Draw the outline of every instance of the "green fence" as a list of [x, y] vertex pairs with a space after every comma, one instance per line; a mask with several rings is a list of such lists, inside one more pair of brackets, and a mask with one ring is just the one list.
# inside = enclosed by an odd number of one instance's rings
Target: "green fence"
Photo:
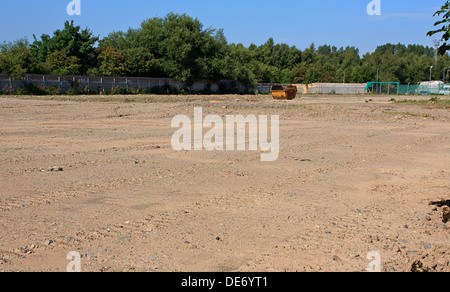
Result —
[[369, 82], [365, 88], [367, 93], [382, 94], [395, 95], [399, 94], [404, 95], [409, 95], [413, 94], [422, 95], [450, 95], [450, 84], [444, 84], [441, 82], [432, 81], [434, 82], [423, 82], [419, 84], [415, 84], [401, 85], [397, 82]]
[[398, 94], [410, 95], [411, 94], [418, 94], [419, 85], [399, 85], [398, 90]]
[[398, 94], [398, 92], [400, 84], [397, 82], [368, 82], [366, 87], [365, 88], [365, 89], [367, 93], [383, 94], [389, 94], [387, 95], [394, 94]]

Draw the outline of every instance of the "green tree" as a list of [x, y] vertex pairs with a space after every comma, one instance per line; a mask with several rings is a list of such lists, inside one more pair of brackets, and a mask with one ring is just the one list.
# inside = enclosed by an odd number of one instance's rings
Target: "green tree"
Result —
[[[450, 65], [450, 57], [445, 53], [435, 63], [433, 47], [419, 45], [389, 44], [380, 45], [373, 53], [368, 53], [361, 57], [358, 49], [350, 46], [338, 48], [327, 44], [316, 47], [314, 43], [302, 51], [293, 46], [283, 43], [277, 44], [271, 37], [262, 45], [251, 44], [248, 48], [241, 44], [228, 44], [222, 29], [204, 28], [200, 21], [185, 14], [170, 13], [164, 17], [156, 17], [143, 21], [138, 29], [131, 28], [124, 32], [114, 32], [100, 40], [87, 28], [83, 30], [72, 22], [65, 22], [63, 30], [55, 30], [52, 36], [44, 34], [30, 45], [26, 40], [0, 45], [0, 72], [12, 74], [14, 78], [20, 78], [26, 73], [39, 73], [65, 75], [74, 75], [87, 74], [113, 76], [170, 77], [189, 84], [202, 79], [217, 81], [225, 79], [238, 81], [245, 85], [250, 86], [258, 82], [266, 83], [365, 82], [376, 80], [378, 67], [380, 81], [397, 81], [401, 83], [415, 83], [429, 79], [430, 66], [433, 66], [432, 78], [441, 81]], [[450, 48], [448, 41], [450, 37], [450, 0], [434, 15], [443, 18], [435, 23], [437, 30], [429, 32], [430, 36], [441, 33], [444, 43], [440, 50], [441, 54]]]
[[356, 66], [352, 69], [351, 74], [351, 78], [352, 82], [359, 83], [365, 83], [367, 82], [376, 80], [376, 68], [375, 68], [368, 63], [366, 63], [361, 66]]
[[23, 77], [26, 73], [36, 73], [38, 70], [37, 61], [30, 49], [29, 43], [27, 39], [20, 39], [16, 41], [11, 43], [5, 43], [0, 46], [0, 72], [4, 73], [11, 74], [13, 79], [19, 79]]
[[80, 26], [75, 26], [73, 21], [70, 22], [66, 21], [63, 30], [57, 30], [54, 32], [52, 37], [43, 33], [40, 41], [34, 36], [34, 41], [31, 47], [37, 59], [42, 63], [46, 63], [49, 56], [57, 51], [64, 52], [67, 58], [76, 57], [79, 65], [79, 70], [76, 74], [85, 74], [91, 68], [96, 66], [97, 54], [95, 49], [95, 45], [100, 38], [94, 36], [92, 32], [88, 29], [81, 30]]
[[221, 66], [218, 69], [219, 76], [223, 76], [224, 79], [235, 80], [240, 81], [243, 85], [251, 87], [257, 82], [257, 78], [255, 75], [257, 71], [257, 61], [254, 60], [253, 52], [239, 43], [240, 44], [231, 44], [226, 47], [226, 49], [222, 50], [223, 56], [222, 58], [216, 58], [217, 66]]
[[127, 74], [127, 68], [126, 64], [125, 59], [122, 53], [111, 47], [107, 47], [102, 50], [98, 57], [98, 62], [99, 66], [98, 71], [100, 75], [105, 76], [122, 76]]
[[[158, 41], [158, 53], [163, 60], [162, 64], [164, 72], [170, 77], [186, 82], [191, 83], [197, 80], [209, 77], [207, 64], [205, 62], [205, 58], [210, 58], [214, 59], [216, 56], [216, 46], [215, 41], [222, 41], [222, 34], [215, 34], [218, 32], [211, 28], [204, 30], [202, 25], [197, 19], [193, 19], [186, 15], [171, 14], [167, 15], [163, 21], [156, 20], [156, 25], [153, 25], [154, 20], [150, 20], [144, 23], [142, 33], [149, 38], [156, 34], [154, 41]], [[162, 33], [158, 37], [158, 32], [162, 29]]]
[[[145, 20], [139, 29], [130, 29], [127, 33], [115, 32], [100, 42], [100, 47], [111, 46], [123, 53], [131, 74], [139, 76], [171, 77], [189, 84], [201, 79], [211, 79], [216, 80], [225, 77], [225, 73], [230, 74], [230, 69], [226, 72], [222, 69], [225, 65], [223, 61], [228, 52], [227, 43], [222, 30], [218, 30], [210, 28], [204, 29], [200, 21], [185, 14], [180, 14], [169, 13], [165, 18], [157, 17]], [[136, 56], [137, 51], [142, 54]]]
[[126, 62], [127, 70], [131, 76], [140, 77], [167, 77], [166, 73], [164, 73], [162, 67], [160, 59], [156, 59], [155, 55], [147, 48], [141, 47], [137, 47], [135, 48], [129, 48], [124, 50], [123, 53]]
[[78, 58], [74, 56], [68, 56], [67, 52], [63, 49], [64, 50], [57, 50], [52, 52], [48, 54], [45, 62], [41, 65], [44, 73], [48, 74], [57, 75], [75, 75], [79, 74], [80, 68], [80, 63]]

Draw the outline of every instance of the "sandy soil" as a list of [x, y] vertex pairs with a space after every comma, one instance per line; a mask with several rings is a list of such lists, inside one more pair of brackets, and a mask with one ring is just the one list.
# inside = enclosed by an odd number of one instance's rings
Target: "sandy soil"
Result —
[[[66, 257], [72, 250], [81, 254], [81, 271], [365, 271], [372, 260], [366, 256], [375, 251], [380, 255], [382, 271], [410, 271], [414, 262], [423, 264], [423, 269], [450, 272], [449, 223], [443, 223], [442, 212], [450, 200], [450, 109], [431, 103], [392, 103], [387, 96], [332, 96], [305, 96], [292, 101], [273, 101], [270, 96], [137, 96], [113, 97], [105, 102], [100, 97], [0, 98], [0, 271], [65, 271], [70, 261]], [[280, 115], [280, 156], [276, 162], [261, 162], [259, 151], [173, 151], [170, 141], [175, 129], [171, 128], [171, 119], [178, 114], [193, 115], [194, 106], [202, 106], [204, 115]]]

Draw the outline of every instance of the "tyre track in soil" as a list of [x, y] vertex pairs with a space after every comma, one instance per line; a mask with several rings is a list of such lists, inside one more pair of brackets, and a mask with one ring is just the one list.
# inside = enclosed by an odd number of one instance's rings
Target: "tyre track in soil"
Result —
[[[83, 187], [78, 185], [75, 189], [72, 185], [68, 188], [73, 189], [72, 193], [62, 192], [35, 194], [31, 196], [14, 199], [0, 201], [0, 212], [7, 211], [34, 205], [47, 205], [62, 199], [69, 199], [74, 197], [81, 193], [89, 193], [90, 191], [107, 190], [107, 188], [115, 188], [120, 186], [120, 181], [132, 183], [144, 179], [148, 179], [155, 175], [147, 174], [142, 175], [122, 178], [109, 181], [101, 185]], [[64, 154], [45, 155], [34, 160], [46, 160], [52, 159], [56, 161], [65, 161], [67, 156], [75, 154], [81, 156], [92, 154], [111, 152], [125, 152], [133, 150], [143, 152], [146, 150], [153, 150], [158, 149], [165, 150], [169, 150], [170, 146], [166, 144], [164, 147], [158, 146], [141, 146], [119, 147], [104, 148], [100, 150], [95, 150]], [[309, 143], [301, 146], [300, 150], [310, 151], [321, 145], [326, 145], [331, 146], [336, 145], [340, 145], [342, 141], [353, 141], [363, 137], [370, 138], [392, 134], [397, 134], [409, 131], [409, 129], [398, 129], [394, 131], [390, 129], [376, 134], [365, 134], [347, 135], [343, 137], [327, 139], [324, 141]], [[133, 159], [129, 158], [124, 158], [112, 161], [106, 158], [105, 159], [85, 162], [72, 162], [69, 164], [57, 164], [64, 169], [75, 168], [88, 165], [94, 167], [105, 163], [124, 164]], [[30, 169], [10, 171], [3, 173], [4, 176], [15, 176], [33, 172], [45, 172], [49, 169], [35, 167]], [[337, 162], [328, 166], [325, 170], [320, 168], [312, 172], [326, 172], [334, 170], [340, 166]], [[385, 151], [375, 154], [381, 160], [388, 156], [401, 152], [401, 150], [391, 152], [390, 154]], [[418, 147], [419, 146], [431, 143], [428, 138], [423, 138], [416, 142]], [[34, 161], [31, 157], [21, 158], [27, 162]], [[12, 159], [18, 163], [23, 162], [17, 157]], [[159, 155], [169, 154], [170, 150], [163, 153]], [[162, 135], [157, 138], [165, 138]], [[134, 159], [134, 163], [140, 160]], [[356, 164], [354, 160], [351, 164]], [[158, 143], [162, 145], [167, 143]], [[242, 160], [249, 161], [253, 159]], [[289, 137], [294, 138], [295, 136]]]
[[[348, 264], [352, 267], [364, 268], [364, 254], [353, 255], [353, 262], [340, 255], [331, 255], [334, 247], [339, 247], [350, 241], [355, 240], [355, 235], [362, 232], [369, 219], [361, 223], [360, 214], [382, 216], [386, 210], [371, 201], [362, 212], [347, 212], [350, 205], [345, 197], [335, 194], [337, 200], [325, 205], [314, 196], [303, 190], [302, 194], [285, 192], [279, 193], [280, 186], [298, 185], [298, 178], [293, 175], [271, 177], [277, 180], [255, 189], [238, 188], [234, 194], [202, 195], [207, 198], [169, 211], [154, 212], [149, 216], [135, 220], [128, 220], [124, 223], [115, 223], [54, 238], [52, 243], [47, 246], [43, 243], [35, 244], [41, 248], [16, 248], [11, 251], [2, 251], [2, 260], [7, 263], [29, 257], [41, 251], [45, 254], [57, 250], [81, 249], [86, 250], [95, 245], [107, 246], [110, 241], [125, 241], [124, 235], [129, 235], [128, 242], [133, 242], [133, 246], [146, 245], [144, 238], [156, 235], [151, 250], [163, 250], [167, 242], [176, 239], [176, 247], [185, 250], [183, 260], [176, 256], [160, 252], [145, 261], [139, 262], [138, 258], [142, 253], [133, 253], [129, 247], [123, 249], [130, 256], [108, 261], [97, 249], [94, 256], [86, 253], [90, 268], [94, 270], [181, 270], [190, 269], [249, 270], [258, 269], [271, 270], [319, 270], [344, 266]], [[131, 188], [141, 176], [133, 176], [125, 179], [129, 184], [122, 183], [116, 184], [112, 180], [97, 186], [78, 187], [73, 196], [62, 194], [50, 196], [42, 193], [42, 201], [34, 196], [18, 202], [11, 201], [9, 211], [29, 207], [44, 207], [90, 193]], [[322, 176], [344, 168], [355, 168], [372, 163], [380, 163], [401, 153], [401, 149], [388, 151], [384, 149], [369, 157], [363, 155], [357, 160], [328, 164], [326, 168], [311, 168], [305, 175], [318, 173]], [[329, 147], [340, 145], [342, 141], [356, 141], [409, 132], [410, 128], [400, 128], [395, 131], [391, 129], [375, 134], [350, 135], [302, 145], [303, 150], [312, 151], [323, 144]], [[448, 134], [443, 133], [436, 137], [420, 138], [412, 143], [409, 147], [418, 147], [448, 140]], [[220, 236], [213, 237], [217, 233], [212, 226], [219, 225], [221, 220], [211, 222], [210, 214], [222, 214], [230, 227]], [[195, 226], [203, 221], [203, 226], [212, 235], [208, 243], [201, 245], [205, 240], [195, 235], [201, 227]], [[380, 236], [374, 237], [371, 232], [356, 236], [356, 240], [364, 238], [369, 242], [379, 242]], [[316, 245], [314, 253], [308, 258], [306, 250], [310, 251], [315, 243], [324, 241], [332, 243], [325, 250], [323, 245]], [[258, 242], [263, 247], [253, 252], [247, 244], [256, 238], [260, 238]], [[265, 230], [262, 235], [250, 231], [246, 238], [241, 232], [247, 228]], [[296, 215], [297, 208], [287, 212], [292, 207], [293, 203], [302, 204], [301, 216]], [[227, 243], [219, 256], [215, 255], [217, 250], [217, 245], [223, 244], [226, 237]], [[305, 179], [300, 184], [310, 184], [311, 190], [318, 181]], [[256, 157], [243, 157], [240, 162], [254, 163]], [[405, 194], [410, 191], [411, 183], [400, 188], [400, 192]], [[318, 233], [322, 226], [333, 227], [331, 231], [325, 231], [325, 235]], [[314, 266], [318, 254], [327, 260]], [[229, 173], [236, 173], [236, 169], [229, 168], [220, 175], [225, 176]], [[337, 213], [328, 213], [328, 210], [340, 209], [335, 205], [346, 206]], [[236, 258], [226, 261], [224, 254], [231, 254]], [[279, 199], [283, 201], [273, 209], [273, 201]], [[133, 150], [143, 151], [145, 147], [132, 147]], [[290, 231], [286, 231], [286, 225], [291, 227], [300, 226]], [[289, 214], [289, 218], [279, 218], [281, 214]], [[143, 179], [148, 182], [153, 176], [148, 175]], [[275, 234], [276, 240], [267, 236], [271, 233]], [[341, 230], [335, 237], [333, 231], [337, 229]], [[242, 236], [247, 240], [241, 240], [235, 234]], [[130, 147], [118, 150], [129, 151]], [[83, 156], [91, 152], [82, 152]], [[385, 269], [394, 269], [391, 265]], [[350, 265], [357, 260], [357, 265]], [[242, 212], [249, 214], [243, 217]], [[239, 244], [243, 249], [238, 251]], [[149, 248], [142, 246], [143, 251]], [[383, 189], [382, 193], [390, 192]], [[255, 210], [254, 203], [259, 207]]]

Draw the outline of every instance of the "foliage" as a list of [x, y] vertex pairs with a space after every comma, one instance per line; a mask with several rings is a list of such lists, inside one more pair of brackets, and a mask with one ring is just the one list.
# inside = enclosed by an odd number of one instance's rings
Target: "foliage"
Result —
[[[200, 21], [185, 14], [170, 13], [164, 17], [156, 17], [143, 21], [139, 28], [121, 32], [113, 32], [101, 40], [87, 28], [83, 30], [73, 22], [65, 22], [63, 30], [55, 30], [52, 36], [44, 34], [38, 40], [35, 36], [33, 44], [24, 39], [11, 43], [0, 45], [0, 72], [12, 74], [13, 78], [20, 78], [26, 73], [65, 75], [76, 75], [148, 77], [169, 77], [189, 84], [204, 79], [217, 82], [221, 80], [234, 80], [245, 86], [250, 87], [256, 83], [302, 83], [307, 84], [319, 82], [346, 83], [363, 83], [371, 81], [391, 81], [415, 84], [420, 81], [429, 80], [431, 71], [433, 80], [442, 80], [450, 65], [450, 57], [444, 53], [436, 64], [433, 48], [419, 45], [385, 44], [378, 47], [374, 52], [361, 55], [357, 48], [348, 46], [339, 48], [326, 44], [317, 47], [314, 43], [302, 51], [285, 43], [276, 44], [272, 37], [260, 46], [253, 44], [247, 47], [242, 44], [228, 44], [222, 29], [204, 28]], [[444, 19], [435, 25], [445, 24], [442, 28], [429, 34], [445, 32], [443, 39], [450, 37], [449, 1], [435, 15], [443, 15]]]
[[111, 47], [105, 47], [101, 52], [98, 57], [98, 64], [99, 66], [98, 71], [99, 75], [104, 76], [117, 76], [126, 75], [127, 71], [127, 67], [123, 53], [119, 52], [115, 49]]
[[439, 49], [439, 53], [443, 55], [446, 51], [450, 50], [450, 44], [447, 44], [447, 42], [450, 38], [450, 1], [446, 1], [446, 3], [433, 15], [436, 16], [441, 16], [442, 14], [442, 20], [437, 21], [434, 25], [434, 26], [438, 27], [441, 25], [443, 26], [438, 29], [433, 31], [428, 32], [427, 34], [428, 36], [432, 36], [439, 33], [443, 33], [441, 40], [445, 42], [443, 44]]
[[[73, 71], [75, 60], [78, 67], [78, 71], [72, 73], [81, 74], [85, 74], [89, 68], [96, 64], [97, 53], [94, 46], [100, 38], [93, 36], [92, 32], [88, 29], [80, 30], [80, 26], [75, 26], [73, 21], [70, 22], [66, 21], [63, 30], [56, 30], [53, 35], [53, 37], [43, 34], [40, 41], [34, 35], [34, 41], [31, 45], [31, 49], [38, 61], [45, 64], [49, 58], [53, 58], [52, 63], [54, 63], [56, 59], [64, 65], [68, 64], [70, 68], [69, 71]], [[55, 72], [49, 72], [52, 74], [57, 74], [60, 70], [56, 68]], [[66, 71], [64, 67], [62, 71]]]
[[226, 41], [222, 31], [209, 28], [205, 30], [198, 19], [194, 19], [184, 14], [180, 15], [171, 13], [164, 18], [157, 17], [144, 21], [139, 29], [131, 29], [126, 32], [114, 32], [100, 42], [100, 47], [113, 47], [124, 54], [131, 76], [169, 77], [189, 83], [202, 79], [212, 79], [216, 80], [224, 77], [222, 60], [226, 47]]
[[44, 73], [56, 75], [77, 75], [80, 71], [81, 66], [78, 58], [74, 56], [68, 56], [67, 51], [64, 49], [60, 50], [56, 50], [47, 54], [46, 60], [41, 66]]
[[23, 77], [25, 73], [36, 71], [37, 61], [30, 50], [28, 41], [25, 39], [21, 39], [13, 43], [5, 43], [0, 46], [0, 72], [5, 73], [11, 74], [13, 79], [19, 79]]

